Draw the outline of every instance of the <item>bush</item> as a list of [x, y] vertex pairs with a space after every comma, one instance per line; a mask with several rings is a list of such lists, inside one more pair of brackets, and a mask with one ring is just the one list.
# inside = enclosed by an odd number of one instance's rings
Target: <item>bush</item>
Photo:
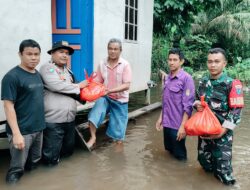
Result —
[[187, 66], [184, 66], [183, 69], [188, 73], [191, 75], [193, 75], [194, 72], [192, 68]]
[[239, 62], [233, 66], [229, 66], [226, 70], [227, 73], [230, 77], [240, 79], [244, 84], [248, 86], [248, 85], [250, 81], [250, 57], [249, 59], [241, 60], [242, 59], [237, 59]]
[[181, 48], [183, 51], [187, 60], [191, 63], [190, 64], [189, 66], [195, 71], [207, 69], [206, 68], [207, 53], [210, 48], [212, 43], [203, 35], [195, 35], [197, 36], [192, 35], [182, 40], [181, 41]]
[[[183, 52], [188, 62], [188, 65], [184, 64], [185, 68], [186, 66], [190, 67], [186, 71], [193, 73], [193, 71], [203, 70], [206, 69], [206, 62], [208, 49], [209, 49], [211, 45], [211, 41], [207, 40], [205, 36], [201, 35], [193, 36], [192, 35], [189, 37], [181, 40], [180, 47], [180, 48]], [[163, 35], [154, 35], [153, 39], [152, 56], [152, 73], [157, 73], [159, 69], [164, 70], [162, 71], [168, 72], [167, 58], [167, 54], [170, 48], [172, 48], [173, 43], [165, 36]]]
[[169, 50], [170, 44], [169, 39], [168, 41], [167, 37], [160, 35], [154, 35], [153, 39], [152, 56], [152, 63], [151, 67], [152, 73], [158, 73], [159, 69], [164, 70], [162, 71], [168, 72], [168, 68], [166, 58], [167, 60], [167, 54]]

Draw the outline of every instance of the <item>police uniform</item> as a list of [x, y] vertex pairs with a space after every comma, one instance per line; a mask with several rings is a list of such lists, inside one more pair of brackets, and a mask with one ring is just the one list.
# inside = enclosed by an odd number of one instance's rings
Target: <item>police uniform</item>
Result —
[[235, 180], [232, 175], [232, 163], [231, 165], [232, 156], [233, 129], [240, 121], [241, 107], [233, 107], [233, 108], [229, 106], [229, 96], [232, 86], [233, 79], [227, 76], [226, 73], [222, 73], [222, 75], [217, 79], [212, 79], [208, 76], [204, 77], [199, 83], [198, 90], [197, 89], [196, 99], [200, 99], [200, 96], [205, 95], [205, 100], [208, 104], [211, 110], [213, 111], [223, 127], [228, 128], [227, 132], [220, 138], [216, 139], [201, 139], [199, 136], [198, 145], [198, 160], [204, 170], [209, 172], [213, 172], [216, 177], [226, 184], [234, 184]]
[[58, 68], [56, 64], [52, 62], [49, 62], [42, 65], [40, 69], [40, 73], [42, 77], [44, 84], [45, 89], [44, 92], [45, 119], [46, 123], [46, 128], [44, 132], [43, 151], [42, 149], [43, 160], [45, 163], [53, 165], [58, 163], [60, 156], [68, 156], [72, 154], [74, 149], [74, 139], [75, 118], [77, 110], [77, 105], [76, 100], [67, 95], [72, 94], [79, 95], [80, 91], [79, 85], [73, 83], [73, 79], [71, 73], [65, 66], [62, 70]]

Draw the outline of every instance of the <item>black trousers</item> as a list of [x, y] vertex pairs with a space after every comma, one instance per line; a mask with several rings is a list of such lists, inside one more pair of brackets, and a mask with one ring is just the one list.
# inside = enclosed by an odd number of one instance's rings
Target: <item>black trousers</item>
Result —
[[164, 143], [165, 150], [168, 150], [173, 156], [179, 160], [186, 160], [187, 158], [187, 153], [185, 143], [185, 138], [180, 141], [176, 141], [178, 130], [173, 129], [169, 128], [163, 127], [163, 131]]
[[43, 137], [43, 142], [42, 157], [43, 161], [47, 164], [54, 165], [58, 163], [60, 158], [60, 157], [64, 157], [72, 155], [74, 151], [75, 137], [75, 122], [71, 122], [67, 123], [46, 123], [46, 129], [44, 130]]

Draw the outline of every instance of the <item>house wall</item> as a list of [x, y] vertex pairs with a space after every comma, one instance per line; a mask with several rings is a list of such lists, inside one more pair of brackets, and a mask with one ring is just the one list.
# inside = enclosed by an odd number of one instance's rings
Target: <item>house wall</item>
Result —
[[[123, 51], [121, 55], [131, 63], [133, 74], [133, 80], [130, 91], [133, 92], [143, 90], [147, 88], [147, 82], [150, 78], [151, 68], [151, 52], [152, 38], [153, 16], [153, 0], [139, 0], [138, 5], [139, 12], [138, 13], [138, 41], [135, 43], [129, 42], [124, 40], [124, 33], [125, 1], [118, 1], [104, 0], [94, 0], [94, 69], [96, 69], [99, 61], [107, 56], [107, 43], [109, 39], [114, 37], [122, 39], [123, 45]], [[5, 73], [20, 62], [18, 55], [18, 51], [19, 45], [22, 40], [31, 38], [35, 40], [40, 44], [42, 51], [40, 65], [51, 57], [46, 53], [51, 47], [52, 38], [51, 9], [51, 0], [44, 0], [40, 1], [34, 0], [2, 0], [0, 8], [0, 21], [1, 19], [0, 36], [1, 41], [0, 50], [0, 62], [1, 66], [0, 73], [0, 81]], [[0, 105], [0, 121], [4, 120], [5, 118], [2, 105]]]
[[[6, 72], [16, 65], [20, 64], [20, 60], [18, 54], [19, 45], [22, 40], [31, 38], [37, 41], [40, 45], [42, 50], [41, 59], [41, 63], [45, 62], [49, 57], [46, 52], [47, 50], [51, 48], [51, 0], [44, 0], [40, 1], [34, 0], [2, 0], [0, 8], [0, 19], [1, 23], [0, 32], [0, 43], [1, 41], [0, 50], [0, 62], [1, 66], [0, 73], [0, 81]], [[1, 102], [0, 109], [0, 121], [5, 120], [2, 104]]]
[[138, 42], [129, 42], [124, 39], [124, 33], [125, 1], [113, 1], [110, 3], [106, 0], [96, 0], [94, 6], [94, 70], [97, 68], [99, 61], [107, 56], [107, 43], [109, 39], [115, 37], [121, 39], [123, 43], [123, 47], [122, 56], [130, 62], [132, 67], [133, 75], [133, 81], [131, 85], [131, 92], [134, 92], [146, 89], [147, 87], [147, 83], [150, 79], [151, 67], [152, 36], [153, 26], [153, 0], [138, 0]]

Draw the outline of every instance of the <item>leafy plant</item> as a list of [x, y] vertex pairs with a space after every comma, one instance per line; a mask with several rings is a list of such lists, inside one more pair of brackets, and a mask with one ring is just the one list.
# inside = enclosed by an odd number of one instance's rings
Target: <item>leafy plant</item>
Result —
[[168, 68], [166, 63], [167, 57], [167, 52], [168, 54], [170, 44], [168, 38], [162, 35], [154, 35], [153, 39], [152, 56], [152, 63], [151, 68], [152, 66], [152, 71], [153, 73], [157, 73], [159, 70], [160, 69], [166, 72], [168, 71]]
[[181, 48], [183, 51], [185, 55], [185, 57], [190, 63], [190, 67], [192, 67], [194, 71], [205, 69], [206, 67], [205, 62], [206, 64], [207, 54], [207, 53], [211, 46], [212, 42], [207, 39], [204, 35], [190, 35], [181, 41]]
[[167, 53], [170, 48], [174, 46], [180, 47], [183, 51], [186, 59], [189, 64], [183, 66], [188, 67], [187, 70], [194, 73], [193, 74], [194, 78], [200, 78], [203, 74], [207, 72], [206, 62], [208, 49], [212, 47], [220, 47], [224, 48], [227, 54], [228, 61], [228, 65], [226, 70], [231, 77], [238, 78], [247, 84], [250, 82], [250, 62], [248, 58], [250, 58], [250, 0], [184, 0], [180, 1], [172, 0], [155, 0], [154, 13], [154, 36], [152, 60], [152, 72], [156, 73], [160, 69], [168, 71], [166, 60]]
[[192, 68], [187, 66], [184, 66], [183, 69], [188, 73], [191, 75], [193, 75], [194, 72]]
[[190, 33], [191, 25], [194, 21], [194, 15], [197, 15], [198, 13], [203, 11], [206, 6], [210, 5], [216, 1], [217, 0], [185, 0], [181, 1], [171, 0], [155, 0], [154, 3], [154, 33], [166, 35], [170, 40], [178, 44], [182, 37], [183, 37]]
[[231, 66], [236, 62], [235, 58], [240, 56], [244, 58], [250, 57], [250, 52], [249, 48], [250, 36], [250, 0], [219, 0], [210, 5], [208, 3], [205, 10], [195, 15], [195, 22], [192, 23], [192, 35], [204, 35], [208, 40], [213, 41], [213, 47], [217, 46], [224, 48], [227, 52], [229, 63]]
[[227, 74], [233, 78], [236, 78], [241, 80], [244, 84], [248, 86], [248, 85], [250, 81], [250, 59], [246, 59], [244, 60], [243, 60], [239, 62], [233, 66], [230, 66], [226, 68], [226, 72], [229, 73]]

